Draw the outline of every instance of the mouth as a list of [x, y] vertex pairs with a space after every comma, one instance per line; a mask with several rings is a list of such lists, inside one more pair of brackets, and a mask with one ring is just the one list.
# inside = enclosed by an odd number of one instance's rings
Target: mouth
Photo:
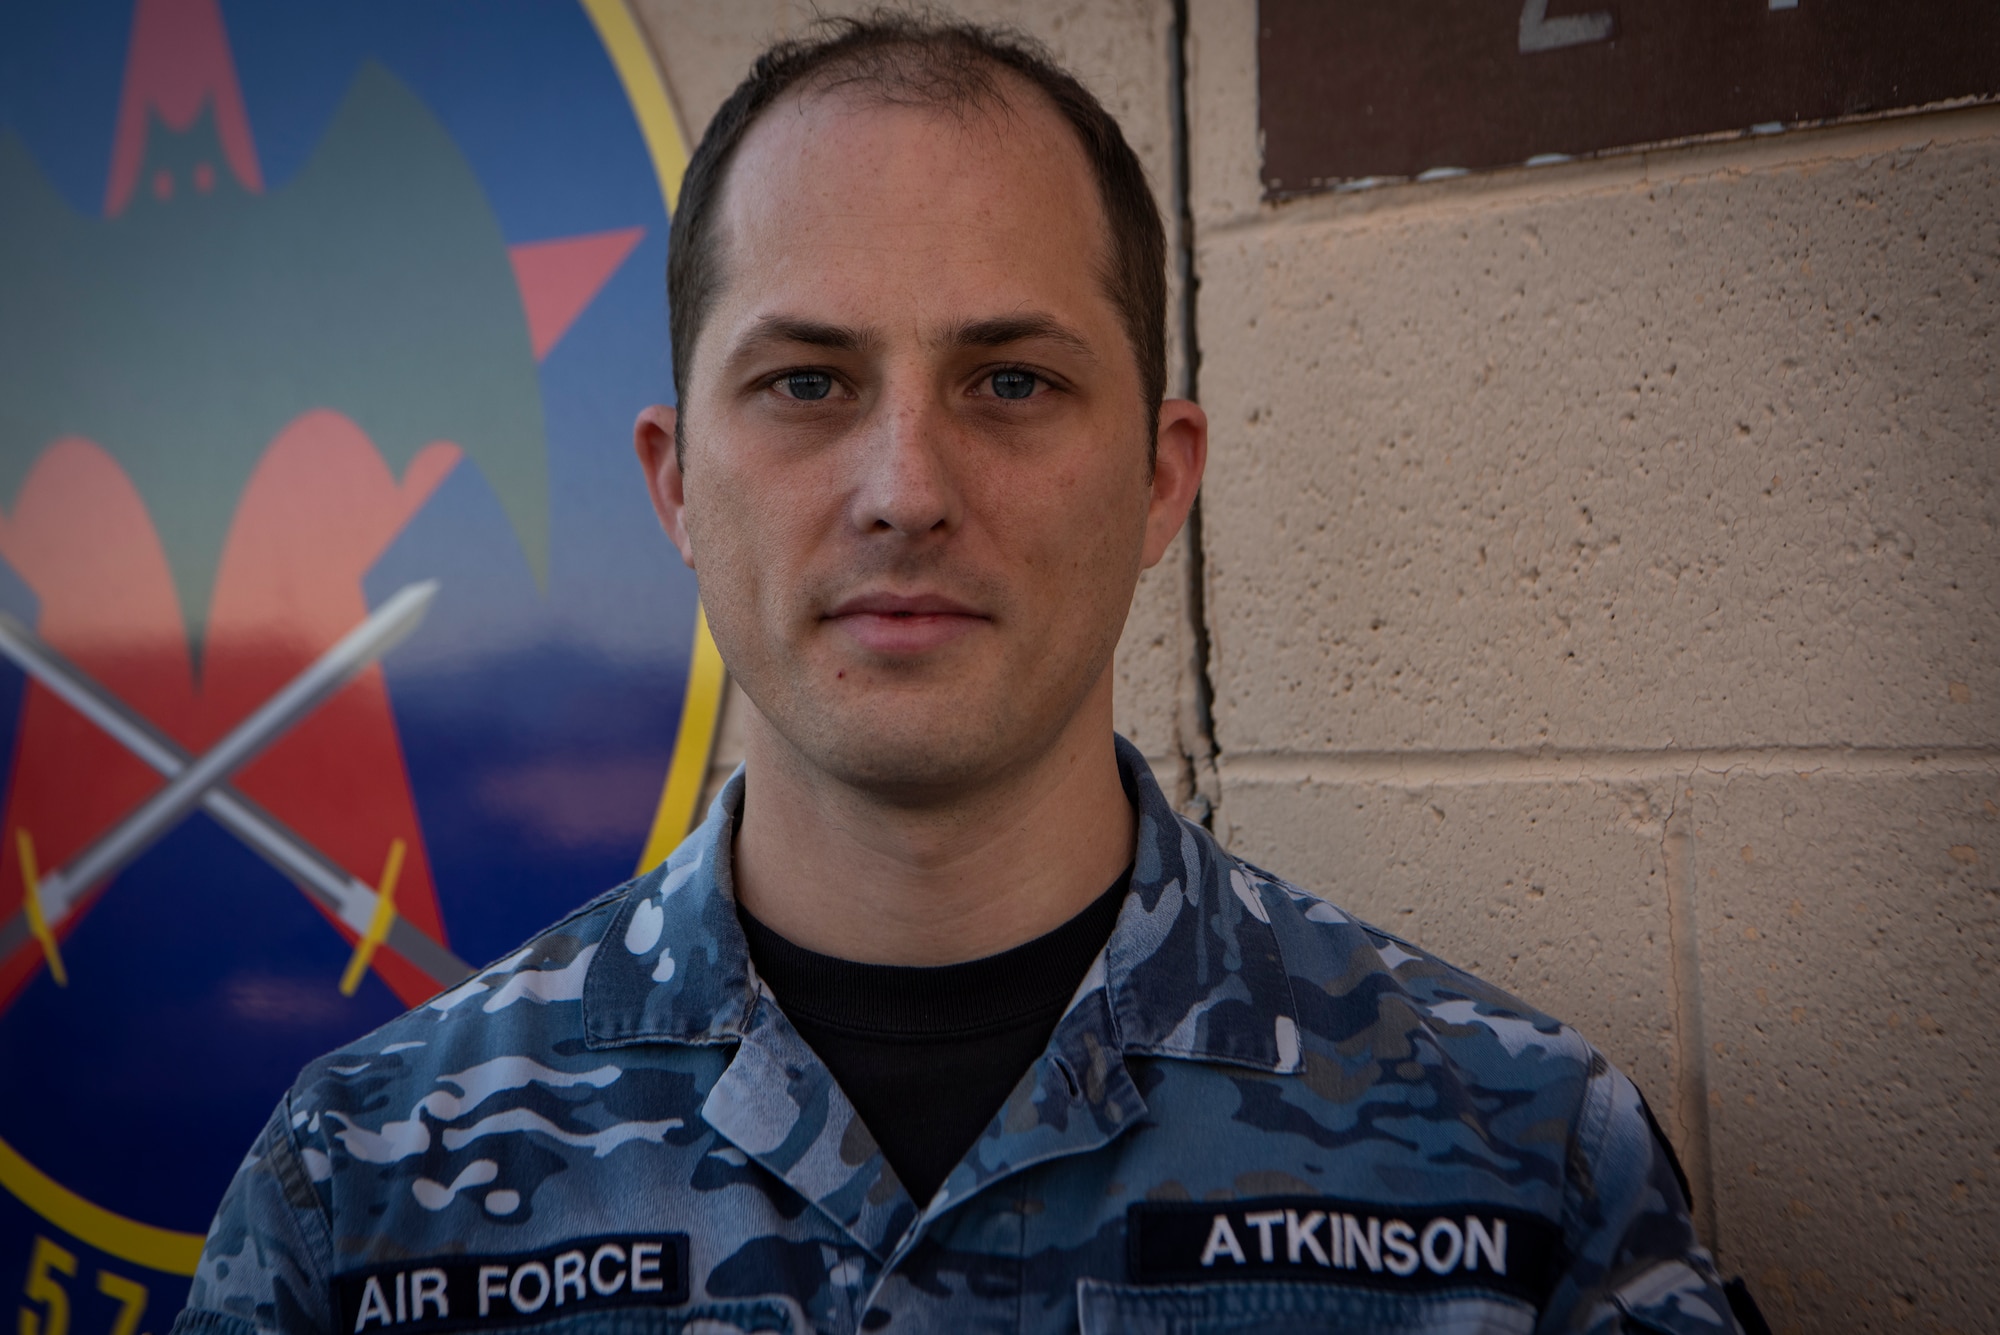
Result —
[[905, 656], [934, 650], [990, 622], [990, 618], [971, 606], [940, 595], [927, 594], [907, 595], [872, 593], [854, 596], [836, 605], [823, 619], [853, 639], [863, 648], [878, 654]]

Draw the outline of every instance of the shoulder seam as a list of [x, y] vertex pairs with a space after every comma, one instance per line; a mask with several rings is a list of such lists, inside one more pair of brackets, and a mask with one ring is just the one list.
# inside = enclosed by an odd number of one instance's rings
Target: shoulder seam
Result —
[[430, 1003], [488, 972], [498, 965], [547, 936], [568, 926], [613, 900], [626, 894], [641, 877], [634, 877], [590, 899], [553, 923], [537, 931], [524, 941], [506, 950], [467, 972], [465, 976], [456, 980], [408, 1008], [403, 1014], [412, 1014], [428, 1007]]
[[330, 1259], [332, 1251], [332, 1220], [325, 1203], [303, 1167], [301, 1152], [294, 1135], [293, 1090], [287, 1089], [282, 1101], [280, 1111], [283, 1153], [274, 1166], [287, 1193], [298, 1191], [312, 1202], [314, 1217], [323, 1235], [317, 1241], [323, 1244]]
[[[1276, 885], [1290, 884], [1265, 877], [1260, 871], [1254, 885], [1259, 899], [1265, 906], [1266, 928], [1277, 956], [1287, 1012], [1284, 1018], [1292, 1025], [1294, 1056], [1289, 1069], [1281, 1069], [1279, 1073], [1302, 1077], [1305, 1071], [1303, 1037], [1300, 1028], [1301, 1009], [1294, 985], [1291, 963], [1286, 956], [1283, 934], [1277, 928], [1274, 919], [1277, 912], [1284, 911], [1296, 912], [1287, 895], [1279, 892], [1280, 903], [1274, 904], [1265, 891]], [[1225, 856], [1235, 856], [1224, 850]]]
[[[292, 1090], [287, 1089], [279, 1108], [281, 1140], [273, 1167], [283, 1193], [288, 1196], [301, 1192], [311, 1203], [311, 1217], [320, 1235], [310, 1241], [323, 1256], [322, 1276], [330, 1277], [334, 1260], [334, 1233], [330, 1210], [303, 1165], [301, 1150], [296, 1142]], [[334, 1329], [333, 1313], [329, 1304], [327, 1329]], [[322, 1299], [330, 1304], [330, 1288]]]
[[1583, 1039], [1589, 1057], [1572, 1131], [1562, 1164], [1566, 1243], [1583, 1221], [1582, 1183], [1577, 1180], [1573, 1167], [1579, 1155], [1594, 1166], [1597, 1157], [1593, 1151], [1610, 1119], [1613, 1103], [1604, 1076], [1616, 1070], [1594, 1046]]
[[602, 909], [623, 900], [645, 876], [634, 877], [595, 896], [553, 923], [535, 933], [525, 941], [498, 956], [468, 977], [475, 977], [503, 961]]

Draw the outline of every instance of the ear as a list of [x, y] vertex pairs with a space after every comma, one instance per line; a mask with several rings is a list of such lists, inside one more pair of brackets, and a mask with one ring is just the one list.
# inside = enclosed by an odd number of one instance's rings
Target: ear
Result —
[[1197, 494], [1205, 471], [1208, 431], [1205, 411], [1191, 400], [1167, 399], [1161, 406], [1155, 440], [1155, 458], [1143, 556], [1143, 566], [1150, 568], [1161, 560], [1175, 535], [1181, 530]]
[[634, 444], [647, 484], [651, 500], [662, 527], [679, 552], [685, 564], [693, 569], [695, 561], [687, 530], [684, 480], [676, 447], [677, 409], [671, 406], [653, 405], [641, 411], [634, 425]]

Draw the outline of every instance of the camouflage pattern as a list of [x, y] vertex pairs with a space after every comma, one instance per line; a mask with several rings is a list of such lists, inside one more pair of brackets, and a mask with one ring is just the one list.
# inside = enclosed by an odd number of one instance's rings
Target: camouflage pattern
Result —
[[[843, 1095], [754, 974], [733, 908], [730, 863], [740, 772], [697, 831], [662, 866], [586, 906], [520, 951], [302, 1073], [251, 1150], [218, 1213], [178, 1333], [430, 1328], [758, 1331], [1735, 1331], [1716, 1273], [1693, 1235], [1680, 1187], [1631, 1084], [1576, 1033], [1514, 999], [1234, 857], [1171, 809], [1136, 750], [1119, 740], [1120, 765], [1140, 818], [1131, 890], [1111, 937], [1037, 1061], [931, 1202], [911, 1200]], [[1549, 1233], [1555, 1264], [1539, 1307], [1463, 1266], [1417, 1290], [1368, 1271], [1250, 1272], [1259, 1237], [1241, 1212], [1212, 1281], [1146, 1282], [1127, 1209], [1225, 1210], [1272, 1197], [1356, 1201], [1386, 1217], [1492, 1210]], [[406, 1312], [403, 1270], [465, 1258], [503, 1258], [484, 1319], [457, 1293]], [[604, 1259], [611, 1289], [637, 1277], [640, 1235], [687, 1237], [645, 1253], [658, 1304], [589, 1306], [580, 1257]], [[1287, 1229], [1260, 1215], [1265, 1259], [1283, 1267]], [[1453, 1256], [1457, 1224], [1425, 1236], [1426, 1257]], [[354, 1315], [361, 1274], [380, 1272], [382, 1288]]]

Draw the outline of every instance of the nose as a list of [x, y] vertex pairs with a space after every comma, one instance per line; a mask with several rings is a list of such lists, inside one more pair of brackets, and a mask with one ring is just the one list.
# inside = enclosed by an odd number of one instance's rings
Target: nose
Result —
[[931, 387], [919, 384], [886, 387], [862, 430], [857, 433], [852, 513], [855, 529], [866, 534], [897, 534], [912, 540], [946, 532], [958, 526], [961, 501], [953, 470], [953, 422]]

